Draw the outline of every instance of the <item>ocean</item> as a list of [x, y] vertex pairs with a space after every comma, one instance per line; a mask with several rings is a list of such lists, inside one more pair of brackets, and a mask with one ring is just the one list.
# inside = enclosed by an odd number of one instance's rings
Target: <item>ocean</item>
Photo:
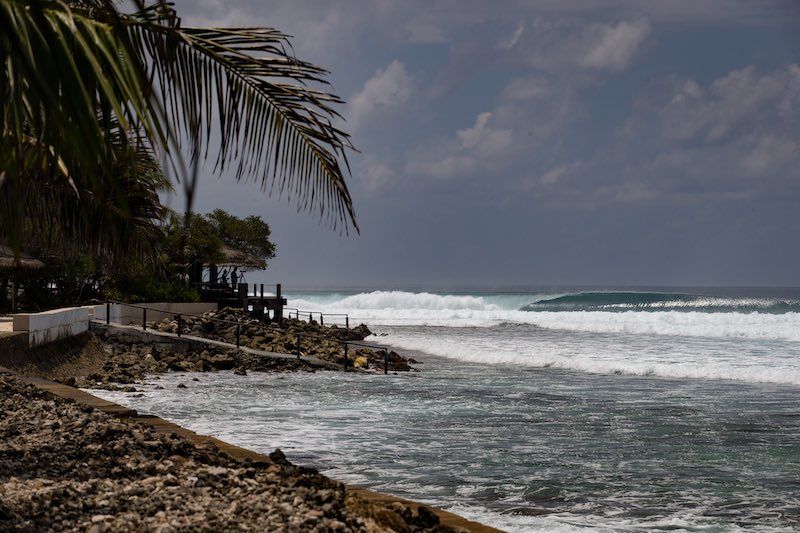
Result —
[[330, 314], [325, 324], [334, 322], [333, 313], [348, 313], [352, 325], [364, 321], [375, 334], [369, 342], [384, 344], [423, 362], [418, 373], [383, 376], [323, 372], [237, 376], [225, 372], [197, 376], [171, 374], [148, 380], [141, 396], [99, 390], [101, 396], [264, 453], [280, 447], [292, 462], [316, 467], [336, 479], [435, 505], [509, 531], [662, 530], [716, 531], [743, 530], [796, 530], [800, 523], [800, 289], [760, 288], [589, 289], [559, 288], [508, 292], [316, 291], [288, 292], [289, 307]]

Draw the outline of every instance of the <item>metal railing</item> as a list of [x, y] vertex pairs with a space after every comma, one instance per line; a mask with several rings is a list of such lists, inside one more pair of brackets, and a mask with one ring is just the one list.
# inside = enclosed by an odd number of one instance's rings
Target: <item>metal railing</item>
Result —
[[[364, 343], [360, 341], [335, 339], [329, 336], [310, 333], [303, 334], [296, 332], [290, 332], [285, 328], [269, 324], [260, 323], [256, 324], [211, 317], [189, 313], [177, 313], [135, 304], [111, 300], [106, 300], [106, 324], [110, 326], [111, 304], [143, 310], [141, 327], [144, 332], [147, 328], [147, 310], [162, 314], [172, 315], [177, 324], [176, 333], [178, 337], [183, 337], [183, 317], [190, 317], [201, 320], [218, 322], [236, 326], [235, 341], [236, 348], [241, 348], [241, 334], [243, 328], [256, 327], [295, 336], [295, 353], [297, 357], [297, 361], [301, 361], [301, 339], [313, 339], [337, 342], [343, 347], [343, 357], [342, 362], [344, 371], [348, 370], [348, 351], [350, 347], [365, 348], [375, 350], [383, 355], [384, 374], [388, 374], [388, 363], [389, 349], [384, 346]], [[349, 328], [349, 316], [348, 318], [348, 330]], [[324, 325], [320, 321], [320, 326]]]
[[[320, 311], [314, 311], [304, 310], [292, 307], [288, 307], [284, 306], [283, 310], [289, 310], [295, 313], [295, 319], [300, 320], [301, 315], [304, 319], [307, 315], [309, 323], [313, 321], [314, 314], [319, 316], [319, 325], [324, 326], [324, 316], [333, 317], [344, 317], [346, 329], [350, 329], [350, 316], [346, 313], [324, 313]], [[287, 316], [291, 319], [291, 312]]]

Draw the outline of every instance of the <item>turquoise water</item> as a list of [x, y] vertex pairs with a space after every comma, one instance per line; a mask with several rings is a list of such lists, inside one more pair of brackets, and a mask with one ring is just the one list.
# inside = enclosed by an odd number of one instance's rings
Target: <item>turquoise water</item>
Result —
[[[398, 292], [339, 294], [306, 293], [294, 296], [294, 302], [366, 316], [378, 336], [371, 339], [408, 350], [424, 362], [421, 373], [392, 376], [331, 373], [233, 376], [229, 373], [199, 375], [199, 383], [176, 373], [151, 382], [141, 398], [122, 393], [102, 393], [113, 399], [244, 446], [268, 452], [279, 446], [293, 462], [316, 466], [337, 479], [428, 502], [505, 529], [517, 531], [586, 530], [790, 530], [800, 528], [800, 333], [796, 314], [777, 307], [794, 305], [792, 290], [777, 294], [750, 294], [661, 296], [593, 295], [568, 298], [562, 311], [551, 308], [561, 293], [495, 294], [418, 294]], [[544, 299], [547, 310], [521, 310]], [[617, 304], [633, 305], [627, 310], [597, 308]], [[714, 310], [706, 304], [715, 297]]]

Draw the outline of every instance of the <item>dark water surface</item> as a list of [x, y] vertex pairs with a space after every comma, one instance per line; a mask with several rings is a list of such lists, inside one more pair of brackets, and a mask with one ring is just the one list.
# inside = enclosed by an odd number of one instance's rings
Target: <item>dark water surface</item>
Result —
[[[515, 531], [592, 529], [783, 530], [800, 528], [800, 388], [794, 385], [588, 373], [559, 369], [480, 364], [419, 355], [425, 362], [422, 373], [395, 376], [318, 373], [233, 375], [228, 373], [198, 375], [200, 382], [193, 382], [186, 374], [171, 374], [149, 382], [143, 397], [104, 391], [102, 396], [246, 447], [267, 452], [279, 447], [296, 463], [315, 466], [334, 478], [440, 506], [496, 526]], [[180, 381], [189, 389], [175, 388]]]

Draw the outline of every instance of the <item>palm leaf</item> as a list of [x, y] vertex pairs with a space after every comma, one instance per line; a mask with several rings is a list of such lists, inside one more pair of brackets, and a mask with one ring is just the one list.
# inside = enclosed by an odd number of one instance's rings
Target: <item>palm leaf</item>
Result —
[[[287, 36], [275, 30], [259, 28], [184, 28], [168, 5], [158, 4], [124, 19], [141, 62], [150, 66], [150, 75], [163, 102], [171, 127], [184, 133], [180, 139], [193, 162], [213, 154], [218, 173], [230, 168], [238, 180], [255, 180], [269, 193], [286, 194], [300, 209], [316, 212], [336, 228], [341, 224], [346, 232], [349, 223], [358, 231], [351, 199], [344, 175], [349, 170], [346, 151], [353, 148], [348, 135], [332, 124], [338, 115], [333, 106], [343, 102], [336, 96], [312, 86], [327, 85], [325, 70], [293, 57]], [[213, 134], [213, 124], [219, 124], [219, 137]]]
[[[143, 74], [145, 69], [126, 41], [127, 36], [113, 25], [93, 19], [88, 13], [72, 9], [60, 2], [0, 0], [0, 98], [0, 162], [5, 173], [25, 174], [25, 150], [20, 140], [33, 135], [39, 143], [51, 147], [70, 167], [70, 173], [77, 174], [81, 166], [93, 169], [100, 163], [110, 165], [111, 154], [105, 139], [108, 133], [95, 117], [98, 106], [113, 112], [125, 131], [144, 130], [154, 143], [163, 144], [166, 133], [154, 110], [158, 107], [149, 84]], [[105, 12], [114, 13], [109, 1]]]

